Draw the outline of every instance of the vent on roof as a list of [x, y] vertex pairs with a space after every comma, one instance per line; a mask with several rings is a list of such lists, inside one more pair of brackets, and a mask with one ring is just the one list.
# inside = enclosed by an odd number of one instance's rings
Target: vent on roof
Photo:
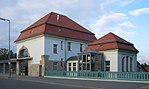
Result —
[[59, 33], [61, 30], [61, 28], [58, 28]]
[[57, 15], [57, 22], [59, 22], [60, 17], [61, 16]]

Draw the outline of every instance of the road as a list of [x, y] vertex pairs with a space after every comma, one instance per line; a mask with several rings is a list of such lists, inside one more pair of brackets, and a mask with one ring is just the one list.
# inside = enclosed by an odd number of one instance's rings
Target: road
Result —
[[121, 82], [105, 81], [95, 81], [79, 80], [63, 79], [49, 78], [45, 78], [29, 77], [16, 77], [12, 78], [2, 77], [0, 75], [0, 89], [149, 89], [149, 83], [143, 83], [127, 82]]

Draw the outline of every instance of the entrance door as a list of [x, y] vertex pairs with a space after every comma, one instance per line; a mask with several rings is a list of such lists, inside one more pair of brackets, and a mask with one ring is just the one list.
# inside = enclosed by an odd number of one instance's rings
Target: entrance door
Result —
[[28, 60], [21, 60], [20, 63], [20, 75], [26, 75], [27, 77], [28, 73]]

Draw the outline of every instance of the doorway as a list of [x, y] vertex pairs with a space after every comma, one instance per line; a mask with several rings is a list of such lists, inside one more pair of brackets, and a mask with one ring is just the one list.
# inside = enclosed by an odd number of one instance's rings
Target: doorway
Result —
[[20, 75], [24, 75], [27, 76], [28, 74], [28, 60], [21, 60], [20, 63]]

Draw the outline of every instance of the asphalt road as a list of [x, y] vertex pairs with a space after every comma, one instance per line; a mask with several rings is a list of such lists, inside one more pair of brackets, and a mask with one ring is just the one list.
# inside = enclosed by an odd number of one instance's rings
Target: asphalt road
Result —
[[28, 77], [15, 77], [11, 78], [3, 77], [0, 76], [0, 89], [149, 89], [149, 83], [142, 83], [126, 82], [120, 82], [104, 81], [95, 81], [79, 80], [62, 79], [48, 78], [44, 78]]

